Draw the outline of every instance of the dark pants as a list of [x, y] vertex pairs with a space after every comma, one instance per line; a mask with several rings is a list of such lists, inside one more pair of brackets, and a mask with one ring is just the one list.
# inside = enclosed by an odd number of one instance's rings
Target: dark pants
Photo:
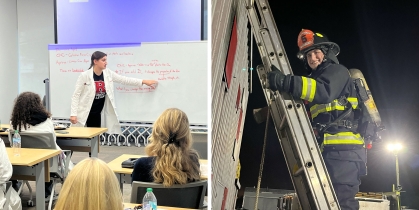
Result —
[[45, 197], [47, 197], [52, 194], [53, 181], [51, 180], [50, 182], [46, 182], [45, 185]]
[[[101, 127], [101, 116], [100, 112], [99, 114], [90, 114], [90, 112], [86, 122], [86, 127]], [[91, 157], [91, 152], [89, 152], [89, 157]]]
[[[45, 182], [45, 197], [49, 197], [47, 196], [51, 195], [53, 183], [52, 179], [50, 182]], [[13, 188], [15, 188], [16, 192], [17, 192], [20, 187], [20, 185], [17, 180], [10, 180], [12, 183]]]
[[358, 154], [352, 151], [330, 151], [323, 154], [325, 163], [334, 188], [340, 206], [342, 210], [359, 210], [359, 204], [355, 197], [359, 190], [359, 186], [361, 183], [360, 178], [360, 174], [362, 174], [363, 169], [362, 171], [361, 167], [365, 167], [365, 163], [363, 162], [362, 158], [358, 157]]
[[101, 127], [101, 114], [99, 113], [97, 114], [89, 114], [89, 115], [86, 122], [86, 127]]

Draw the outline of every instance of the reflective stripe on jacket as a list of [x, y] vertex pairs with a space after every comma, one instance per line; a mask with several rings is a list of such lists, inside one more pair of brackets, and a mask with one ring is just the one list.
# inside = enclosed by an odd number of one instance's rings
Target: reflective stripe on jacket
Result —
[[364, 140], [363, 139], [358, 132], [358, 134], [356, 134], [352, 133], [354, 132], [342, 132], [335, 134], [331, 134], [325, 133], [324, 135], [324, 139], [323, 144], [325, 145], [329, 145], [348, 144], [359, 144], [363, 145], [364, 144]]
[[[336, 99], [331, 102], [332, 103], [324, 104], [316, 104], [310, 107], [310, 111], [312, 119], [313, 119], [318, 116], [318, 114], [331, 111], [338, 110], [342, 111], [345, 110], [346, 106], [344, 105], [340, 105], [338, 99]], [[353, 109], [356, 109], [358, 106], [358, 99], [355, 97], [350, 97], [346, 99], [351, 103]]]
[[305, 77], [301, 77], [302, 79], [302, 87], [301, 98], [303, 99], [311, 102], [314, 99], [316, 90], [316, 80], [309, 78]]
[[360, 149], [364, 147], [364, 140], [359, 133], [347, 132], [338, 132], [340, 133], [333, 134], [325, 133], [323, 142], [321, 146], [321, 151], [328, 150], [349, 150]]

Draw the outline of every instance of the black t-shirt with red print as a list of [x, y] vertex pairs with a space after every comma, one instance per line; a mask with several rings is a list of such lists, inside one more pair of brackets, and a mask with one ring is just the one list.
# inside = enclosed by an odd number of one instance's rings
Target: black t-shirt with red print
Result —
[[100, 114], [104, 106], [106, 93], [105, 85], [104, 80], [104, 75], [103, 71], [101, 75], [96, 75], [93, 71], [93, 76], [95, 83], [95, 90], [96, 88], [95, 94], [95, 98], [94, 100], [89, 114]]

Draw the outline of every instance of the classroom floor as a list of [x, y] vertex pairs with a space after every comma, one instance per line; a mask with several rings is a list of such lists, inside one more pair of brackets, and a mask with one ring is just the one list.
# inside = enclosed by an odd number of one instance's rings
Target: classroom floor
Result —
[[[140, 147], [130, 146], [132, 147], [120, 146], [121, 147], [116, 146], [100, 146], [100, 151], [98, 157], [107, 163], [111, 161], [116, 158], [122, 154], [134, 154], [145, 155], [144, 147]], [[28, 207], [27, 202], [29, 199], [29, 191], [26, 185], [23, 189], [21, 196], [22, 200], [22, 206], [23, 206], [22, 210], [35, 210], [37, 207]], [[75, 164], [88, 157], [88, 152], [74, 152], [71, 159]], [[123, 195], [124, 202], [129, 202], [131, 193], [131, 184], [124, 184]], [[33, 201], [36, 206], [35, 192], [36, 188], [35, 187], [35, 181], [29, 181], [33, 191]], [[58, 194], [61, 188], [61, 184], [57, 184], [55, 189]], [[48, 207], [48, 203], [45, 204], [46, 210]]]

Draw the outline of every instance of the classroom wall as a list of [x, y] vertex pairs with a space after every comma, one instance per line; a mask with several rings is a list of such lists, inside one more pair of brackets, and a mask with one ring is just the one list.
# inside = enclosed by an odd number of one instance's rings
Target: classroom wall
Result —
[[33, 91], [43, 96], [45, 93], [45, 87], [43, 81], [45, 78], [49, 77], [48, 44], [54, 43], [54, 7], [53, 0], [19, 0], [13, 1], [10, 0], [6, 1], [0, 1], [0, 26], [1, 30], [0, 37], [0, 62], [1, 64], [0, 89], [4, 91], [1, 95], [0, 112], [0, 119], [2, 123], [9, 122], [14, 99], [20, 92], [27, 91]]
[[17, 96], [18, 92], [18, 58], [17, 19], [17, 5], [16, 1], [6, 0], [8, 1], [0, 1], [0, 30], [1, 28], [0, 37], [0, 65], [1, 63], [0, 72], [0, 90], [2, 90], [2, 94], [0, 96], [0, 119], [2, 123], [7, 123], [9, 120], [13, 104], [13, 99]]
[[45, 84], [43, 83], [44, 79], [49, 78], [49, 59], [48, 44], [52, 44], [55, 43], [54, 27], [54, 0], [17, 0], [17, 19], [19, 63], [19, 92], [30, 91], [40, 94], [41, 98], [45, 93]]

